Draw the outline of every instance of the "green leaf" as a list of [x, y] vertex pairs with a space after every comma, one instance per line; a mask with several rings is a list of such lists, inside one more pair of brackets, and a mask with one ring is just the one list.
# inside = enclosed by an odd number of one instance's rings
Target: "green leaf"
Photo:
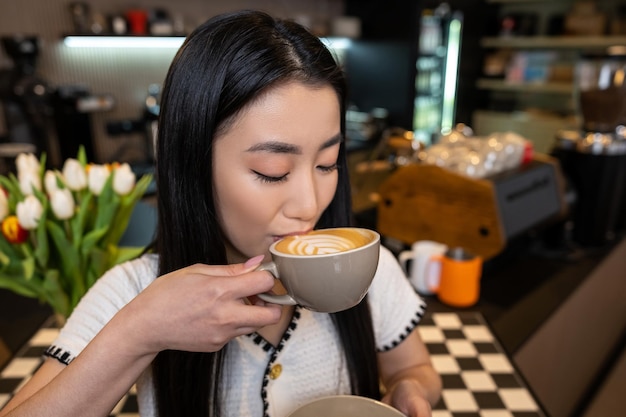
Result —
[[9, 195], [21, 194], [21, 192], [19, 188], [19, 184], [17, 184], [6, 176], [0, 176], [0, 186], [1, 184], [4, 189], [6, 189]]
[[109, 267], [122, 263], [129, 260], [134, 259], [141, 255], [146, 248], [140, 247], [120, 247], [114, 246], [115, 250], [111, 250], [111, 263]]
[[136, 204], [142, 197], [152, 181], [153, 175], [143, 175], [130, 193], [122, 197], [119, 208], [114, 220], [111, 225], [111, 230], [105, 242], [106, 245], [117, 245], [122, 237], [128, 226], [131, 216]]
[[71, 303], [69, 298], [63, 289], [60, 282], [58, 270], [48, 270], [45, 274], [42, 287], [43, 289], [43, 297], [47, 303], [51, 306], [54, 311], [66, 317], [71, 313], [76, 304], [77, 303]]
[[77, 157], [76, 159], [80, 162], [83, 167], [85, 167], [87, 164], [87, 158], [85, 149], [84, 145], [80, 145], [78, 150]]
[[37, 227], [35, 231], [35, 236], [37, 244], [34, 253], [34, 255], [40, 267], [45, 269], [47, 265], [49, 256], [49, 252], [48, 237], [46, 228], [46, 224], [49, 205], [47, 198], [43, 203], [44, 209], [38, 223]]
[[47, 205], [48, 201], [48, 199], [44, 192], [41, 191], [33, 187], [32, 186], [33, 194], [42, 204], [43, 205]]
[[45, 223], [56, 249], [57, 254], [61, 262], [61, 278], [68, 280], [67, 285], [69, 287], [78, 286], [84, 288], [84, 285], [80, 278], [80, 259], [78, 251], [70, 244], [62, 228], [57, 224], [49, 220]]
[[120, 198], [114, 192], [112, 185], [113, 175], [109, 175], [105, 184], [98, 198], [96, 220], [94, 225], [94, 229], [98, 229], [104, 227], [110, 227], [115, 215], [120, 202]]
[[[3, 237], [0, 240], [0, 250], [2, 254], [2, 265], [0, 268], [1, 273], [4, 274], [19, 276], [23, 277], [24, 275], [23, 263], [22, 262], [23, 258], [11, 246]], [[8, 263], [4, 262], [8, 259]]]
[[81, 247], [81, 252], [84, 256], [88, 256], [89, 252], [93, 249], [106, 233], [108, 230], [108, 225], [99, 229], [94, 230], [85, 235]]
[[87, 271], [86, 283], [88, 288], [94, 284], [96, 280], [100, 278], [108, 268], [109, 262], [109, 254], [107, 251], [97, 248], [92, 249], [88, 255], [89, 261], [89, 267]]
[[0, 288], [7, 289], [20, 295], [31, 298], [38, 298], [40, 295], [40, 287], [36, 282], [32, 281], [27, 281], [18, 275], [14, 275], [0, 274]]
[[91, 204], [93, 198], [93, 194], [89, 191], [84, 194], [80, 204], [78, 213], [70, 219], [70, 224], [72, 233], [74, 249], [79, 250], [82, 243], [83, 233], [87, 220], [87, 218], [91, 211], [89, 207]]
[[99, 279], [101, 275], [94, 271], [95, 270], [91, 267], [87, 269], [85, 278], [86, 284], [89, 288]]
[[54, 173], [54, 174], [56, 181], [55, 180], [57, 188], [61, 189], [65, 189], [68, 188], [66, 184], [64, 182], [62, 178], [62, 174], [55, 170]]
[[33, 250], [30, 244], [28, 243], [20, 243], [15, 246], [22, 252], [23, 256], [21, 256], [22, 259], [31, 258], [35, 257], [34, 256]]
[[14, 260], [16, 260], [20, 258], [18, 249], [12, 244], [8, 242], [4, 236], [4, 235], [0, 234], [0, 252], [4, 253], [5, 255]]
[[47, 156], [47, 155], [44, 151], [41, 155], [39, 162], [40, 166], [40, 170], [39, 174], [40, 178], [43, 178], [45, 173], [46, 168]]
[[0, 251], [0, 265], [2, 265], [2, 267], [8, 266], [10, 264], [11, 260], [11, 258], [4, 253], [5, 252]]
[[8, 179], [7, 177], [0, 176], [0, 179], [2, 179], [2, 183], [5, 187], [9, 193], [8, 197], [9, 209], [10, 213], [15, 213], [17, 203], [23, 200], [24, 196], [20, 188], [19, 182], [17, 178], [13, 173], [9, 173]]
[[24, 278], [28, 281], [32, 279], [34, 275], [35, 271], [35, 259], [31, 257], [25, 259], [21, 262], [22, 266], [22, 269]]
[[127, 200], [134, 202], [138, 201], [145, 193], [147, 189], [151, 184], [153, 179], [153, 175], [148, 174], [141, 177], [137, 182], [135, 186], [130, 193], [123, 197]]

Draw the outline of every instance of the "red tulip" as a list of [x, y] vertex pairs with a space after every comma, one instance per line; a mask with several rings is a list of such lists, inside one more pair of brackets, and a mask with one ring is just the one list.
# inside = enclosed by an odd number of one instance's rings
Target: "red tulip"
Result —
[[17, 216], [11, 215], [6, 218], [2, 221], [1, 226], [2, 233], [8, 242], [13, 244], [22, 243], [26, 241], [28, 237], [28, 231], [21, 226], [18, 221]]

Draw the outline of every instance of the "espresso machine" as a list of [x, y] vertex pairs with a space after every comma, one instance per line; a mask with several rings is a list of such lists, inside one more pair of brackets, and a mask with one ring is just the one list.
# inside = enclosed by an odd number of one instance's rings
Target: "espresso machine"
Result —
[[46, 151], [47, 137], [47, 119], [51, 112], [49, 101], [51, 91], [46, 81], [37, 76], [35, 69], [39, 51], [39, 39], [35, 36], [28, 36], [14, 35], [2, 37], [1, 42], [4, 52], [13, 60], [14, 64], [12, 68], [0, 69], [0, 105], [4, 122], [4, 133], [0, 139], [0, 157], [12, 160], [19, 152], [30, 152], [38, 154]]
[[576, 196], [572, 209], [572, 240], [583, 246], [602, 246], [614, 240], [626, 226], [626, 48], [610, 48], [606, 53], [598, 55], [583, 55], [576, 66], [576, 100], [582, 123], [581, 130], [561, 131], [557, 133], [555, 146], [552, 153], [560, 162], [564, 174], [567, 178]]

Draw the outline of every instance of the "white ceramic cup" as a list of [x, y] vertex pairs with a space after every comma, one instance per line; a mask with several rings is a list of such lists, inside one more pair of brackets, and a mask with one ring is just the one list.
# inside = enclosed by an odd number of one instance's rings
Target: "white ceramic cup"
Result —
[[[432, 295], [433, 291], [428, 282], [438, 281], [438, 276], [441, 272], [441, 263], [437, 261], [437, 257], [443, 255], [448, 248], [447, 245], [433, 241], [424, 240], [413, 243], [410, 250], [402, 251], [398, 257], [399, 262], [407, 275], [411, 283], [418, 293], [424, 295]], [[410, 270], [408, 265], [411, 260]]]

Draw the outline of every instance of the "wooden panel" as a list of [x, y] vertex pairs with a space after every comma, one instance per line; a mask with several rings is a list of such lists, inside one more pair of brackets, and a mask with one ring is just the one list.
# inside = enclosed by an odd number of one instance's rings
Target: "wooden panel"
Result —
[[377, 228], [383, 235], [397, 239], [407, 244], [420, 240], [434, 240], [452, 246], [461, 246], [485, 258], [489, 258], [499, 253], [505, 246], [504, 232], [495, 199], [495, 192], [492, 182], [485, 180], [476, 180], [464, 177], [436, 166], [415, 164], [400, 168], [381, 185]]

